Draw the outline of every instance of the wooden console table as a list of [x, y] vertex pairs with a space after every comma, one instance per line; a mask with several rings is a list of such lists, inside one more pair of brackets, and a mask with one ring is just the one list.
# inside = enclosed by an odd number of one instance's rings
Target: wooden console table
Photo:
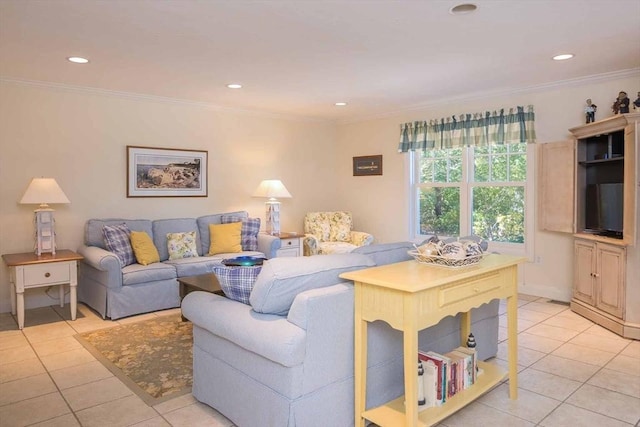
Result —
[[[454, 269], [409, 261], [345, 273], [339, 277], [355, 281], [355, 426], [364, 427], [366, 419], [382, 426], [427, 426], [435, 424], [471, 402], [504, 379], [507, 373], [493, 364], [479, 363], [484, 372], [473, 386], [458, 393], [441, 406], [429, 408], [419, 413], [417, 406], [417, 371], [418, 331], [437, 324], [444, 317], [461, 313], [461, 343], [465, 343], [471, 327], [470, 310], [494, 299], [507, 299], [508, 334], [509, 390], [511, 400], [517, 398], [517, 266], [526, 258], [503, 255], [491, 254], [475, 265]], [[395, 329], [403, 331], [405, 395], [380, 407], [365, 410], [367, 361], [367, 323], [382, 319]], [[404, 401], [413, 403], [405, 406]]]

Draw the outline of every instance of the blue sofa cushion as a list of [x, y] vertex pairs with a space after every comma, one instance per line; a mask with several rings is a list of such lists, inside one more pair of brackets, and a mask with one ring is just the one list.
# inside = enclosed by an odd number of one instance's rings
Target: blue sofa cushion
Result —
[[138, 220], [134, 220], [113, 218], [111, 219], [89, 219], [86, 224], [85, 231], [85, 244], [88, 246], [95, 246], [103, 249], [107, 249], [104, 239], [103, 228], [106, 225], [113, 225], [126, 224], [131, 231], [143, 231], [152, 236], [152, 221], [144, 219]]
[[162, 263], [156, 263], [145, 266], [138, 264], [134, 264], [127, 266], [122, 269], [122, 282], [123, 286], [127, 286], [176, 278], [176, 270], [173, 266]]
[[160, 261], [166, 261], [169, 257], [167, 241], [167, 234], [172, 233], [181, 233], [195, 231], [196, 233], [196, 247], [198, 251], [198, 255], [202, 257], [200, 238], [200, 234], [198, 231], [198, 227], [194, 218], [183, 218], [181, 219], [165, 219], [153, 221], [153, 236], [154, 244], [158, 250], [160, 257]]
[[249, 299], [251, 305], [256, 312], [283, 315], [287, 314], [296, 296], [301, 292], [312, 289], [325, 287], [344, 282], [339, 275], [345, 272], [371, 267], [375, 265], [371, 258], [365, 255], [349, 253], [348, 254], [321, 255], [305, 257], [290, 257], [276, 258], [265, 261], [262, 270], [255, 283]]
[[398, 242], [396, 243], [376, 244], [358, 247], [351, 253], [357, 253], [370, 256], [376, 265], [383, 265], [411, 260], [414, 259], [407, 252], [415, 248], [411, 242]]
[[130, 240], [130, 235], [131, 231], [125, 223], [117, 225], [107, 225], [103, 226], [103, 232], [106, 248], [117, 256], [122, 267], [132, 264], [136, 262]]
[[226, 223], [242, 222], [241, 235], [241, 243], [243, 251], [256, 251], [258, 246], [258, 238], [257, 238], [260, 228], [260, 218], [245, 218], [233, 215], [223, 215], [221, 219], [223, 224]]
[[249, 297], [257, 277], [263, 266], [226, 266], [222, 265], [213, 267], [213, 271], [216, 276], [225, 295], [231, 299], [245, 304], [249, 304]]

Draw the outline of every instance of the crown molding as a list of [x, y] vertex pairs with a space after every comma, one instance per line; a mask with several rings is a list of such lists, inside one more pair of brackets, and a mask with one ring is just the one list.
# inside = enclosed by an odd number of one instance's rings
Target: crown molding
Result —
[[382, 113], [361, 116], [343, 120], [337, 119], [323, 119], [304, 116], [266, 112], [267, 111], [227, 107], [205, 102], [196, 101], [119, 91], [33, 80], [22, 79], [0, 76], [0, 83], [23, 85], [72, 92], [86, 93], [125, 99], [153, 102], [210, 109], [215, 111], [267, 118], [304, 122], [336, 124], [341, 125], [386, 118], [391, 118], [415, 111], [440, 106], [485, 99], [507, 95], [542, 92], [561, 87], [568, 87], [619, 79], [640, 76], [640, 68], [635, 68], [605, 73], [516, 88], [506, 88], [490, 91], [484, 91], [444, 98], [426, 103], [415, 104], [410, 106]]
[[239, 114], [260, 117], [304, 122], [325, 123], [331, 123], [336, 121], [332, 119], [323, 119], [304, 116], [299, 116], [288, 114], [275, 113], [257, 110], [228, 107], [205, 102], [166, 97], [131, 92], [117, 91], [84, 86], [71, 85], [60, 83], [22, 79], [0, 76], [0, 83], [37, 87], [69, 92], [85, 93], [116, 98], [169, 104], [208, 109], [221, 112]]
[[342, 120], [337, 123], [342, 124], [348, 124], [377, 119], [390, 118], [405, 114], [409, 112], [440, 106], [460, 103], [462, 101], [468, 102], [474, 100], [481, 100], [500, 96], [527, 93], [543, 92], [557, 88], [563, 88], [588, 84], [593, 84], [601, 82], [631, 77], [640, 77], [640, 68], [634, 68], [611, 72], [557, 81], [542, 84], [512, 88], [505, 88], [497, 90], [477, 92], [453, 97], [443, 98], [427, 103], [417, 104], [385, 113], [363, 116], [358, 118]]

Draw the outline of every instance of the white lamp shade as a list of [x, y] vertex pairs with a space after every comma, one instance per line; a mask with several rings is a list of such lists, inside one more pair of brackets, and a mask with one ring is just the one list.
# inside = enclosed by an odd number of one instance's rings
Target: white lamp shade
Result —
[[54, 178], [33, 178], [19, 203], [22, 204], [36, 204], [45, 205], [49, 203], [56, 204], [66, 204], [71, 203]]
[[263, 180], [254, 192], [253, 197], [263, 197], [272, 199], [279, 198], [291, 198], [291, 195], [283, 184], [280, 180]]

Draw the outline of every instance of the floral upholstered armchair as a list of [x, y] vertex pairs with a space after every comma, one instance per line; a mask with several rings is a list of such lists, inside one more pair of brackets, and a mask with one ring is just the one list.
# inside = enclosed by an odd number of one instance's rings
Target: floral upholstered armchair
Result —
[[304, 220], [304, 230], [305, 234], [304, 243], [304, 255], [347, 253], [352, 251], [358, 247], [368, 245], [372, 243], [374, 239], [372, 235], [366, 232], [352, 231], [352, 217], [350, 212], [337, 211], [335, 212], [317, 212], [307, 213]]

